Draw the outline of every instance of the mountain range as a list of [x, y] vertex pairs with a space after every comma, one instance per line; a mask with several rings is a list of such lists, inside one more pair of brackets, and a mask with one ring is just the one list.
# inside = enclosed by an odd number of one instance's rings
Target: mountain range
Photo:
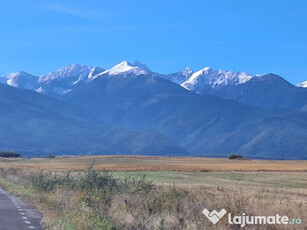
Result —
[[124, 61], [109, 69], [73, 64], [43, 76], [39, 77], [23, 72], [8, 75], [0, 79], [2, 85], [0, 89], [0, 106], [6, 108], [0, 112], [1, 119], [0, 127], [4, 127], [0, 133], [1, 138], [0, 149], [11, 149], [30, 154], [45, 154], [49, 153], [66, 154], [124, 154], [179, 155], [213, 156], [224, 157], [231, 153], [237, 153], [253, 158], [296, 159], [307, 159], [307, 90], [304, 85], [294, 86], [279, 76], [273, 74], [253, 75], [242, 72], [233, 73], [229, 71], [215, 70], [208, 67], [195, 72], [188, 68], [172, 74], [160, 74], [152, 71], [142, 63]]

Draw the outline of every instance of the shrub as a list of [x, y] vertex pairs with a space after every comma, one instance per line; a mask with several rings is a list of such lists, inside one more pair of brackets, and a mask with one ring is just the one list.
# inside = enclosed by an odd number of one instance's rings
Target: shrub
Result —
[[230, 154], [228, 157], [228, 159], [232, 160], [233, 159], [243, 159], [243, 156], [242, 155]]
[[100, 190], [112, 190], [116, 188], [117, 186], [117, 179], [115, 179], [112, 175], [107, 172], [98, 172], [94, 170], [93, 169], [93, 165], [88, 168], [88, 169], [84, 176], [82, 177], [77, 181], [78, 185], [77, 184], [78, 189], [82, 191], [86, 191], [90, 192]]
[[0, 157], [11, 158], [17, 158], [22, 157], [21, 154], [15, 152], [1, 151], [0, 152]]
[[97, 213], [89, 218], [88, 225], [89, 229], [97, 230], [101, 229], [106, 230], [114, 230], [118, 229], [115, 224], [109, 216], [109, 218], [105, 217], [104, 218], [101, 214]]
[[46, 173], [40, 172], [40, 174], [34, 176], [33, 175], [31, 179], [32, 185], [33, 187], [41, 191], [47, 192], [51, 192], [54, 191], [57, 185], [61, 184], [61, 181], [55, 176], [52, 177], [51, 175]]

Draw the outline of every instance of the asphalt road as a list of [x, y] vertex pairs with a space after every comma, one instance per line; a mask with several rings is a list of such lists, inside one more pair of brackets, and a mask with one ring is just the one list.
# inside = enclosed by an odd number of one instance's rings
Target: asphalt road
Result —
[[36, 210], [28, 204], [16, 197], [12, 196], [8, 194], [0, 186], [0, 230], [27, 230], [31, 229], [44, 230], [40, 224], [40, 220], [42, 219], [42, 215]]

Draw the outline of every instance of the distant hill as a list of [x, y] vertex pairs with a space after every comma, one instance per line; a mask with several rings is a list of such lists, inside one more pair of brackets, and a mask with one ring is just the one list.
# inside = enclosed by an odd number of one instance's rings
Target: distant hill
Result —
[[59, 154], [59, 155], [72, 154], [149, 154], [153, 155], [157, 153], [162, 154], [184, 154], [187, 152], [175, 143], [156, 131], [151, 130], [135, 131], [119, 128], [110, 128], [93, 115], [77, 107], [50, 98], [35, 92], [15, 88], [0, 84], [0, 150], [6, 150], [15, 151], [27, 155], [38, 155], [42, 156], [52, 154]]

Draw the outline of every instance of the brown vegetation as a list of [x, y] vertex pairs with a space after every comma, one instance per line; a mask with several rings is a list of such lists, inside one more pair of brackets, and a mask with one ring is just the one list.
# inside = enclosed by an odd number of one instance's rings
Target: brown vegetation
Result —
[[[174, 185], [162, 186], [154, 185], [144, 178], [127, 177], [119, 180], [107, 173], [100, 173], [90, 170], [84, 173], [71, 176], [63, 172], [56, 176], [52, 173], [35, 173], [18, 169], [1, 169], [0, 176], [6, 180], [22, 186], [28, 192], [20, 194], [21, 187], [15, 188], [17, 195], [23, 195], [28, 201], [35, 204], [44, 214], [44, 222], [46, 229], [72, 229], [89, 230], [102, 229], [110, 230], [123, 229], [132, 230], [136, 229], [145, 230], [168, 230], [237, 229], [241, 228], [236, 225], [228, 225], [226, 216], [216, 225], [211, 224], [201, 212], [204, 208], [219, 210], [223, 208], [235, 215], [240, 215], [244, 213], [248, 215], [262, 215], [266, 216], [278, 214], [288, 216], [292, 218], [301, 218], [304, 222], [300, 225], [292, 225], [290, 229], [303, 229], [307, 227], [305, 222], [307, 213], [306, 203], [307, 203], [306, 185], [299, 189], [266, 187], [233, 184], [232, 186], [209, 186], [205, 185], [180, 187]], [[279, 229], [285, 230], [290, 228], [286, 225], [262, 225], [258, 226], [249, 226], [244, 229], [274, 230]], [[10, 186], [3, 184], [10, 192]]]
[[[228, 225], [226, 216], [215, 226], [201, 213], [204, 208], [220, 210], [224, 208], [234, 215], [255, 215], [268, 216], [277, 214], [289, 216], [291, 218], [300, 218], [303, 222], [299, 225], [292, 225], [290, 229], [307, 229], [307, 174], [306, 161], [275, 161], [253, 160], [234, 160], [209, 158], [173, 157], [109, 156], [97, 156], [93, 157], [58, 157], [51, 159], [44, 158], [28, 159], [0, 159], [0, 185], [12, 193], [22, 197], [37, 207], [44, 215], [44, 224], [46, 229], [107, 230], [163, 230], [242, 229], [236, 225]], [[274, 230], [285, 230], [290, 228], [286, 225], [259, 225], [245, 227], [245, 229]], [[112, 174], [94, 170], [113, 170]], [[95, 158], [95, 166], [87, 170]]]
[[61, 170], [76, 171], [85, 170], [92, 162], [95, 158], [95, 170], [120, 171], [170, 171], [193, 172], [216, 172], [239, 171], [280, 171], [303, 172], [307, 172], [307, 161], [286, 161], [264, 160], [232, 160], [220, 158], [181, 157], [160, 157], [138, 156], [79, 156], [77, 157], [58, 157], [50, 159], [46, 158], [18, 159], [0, 159], [0, 168], [13, 168], [37, 170]]

